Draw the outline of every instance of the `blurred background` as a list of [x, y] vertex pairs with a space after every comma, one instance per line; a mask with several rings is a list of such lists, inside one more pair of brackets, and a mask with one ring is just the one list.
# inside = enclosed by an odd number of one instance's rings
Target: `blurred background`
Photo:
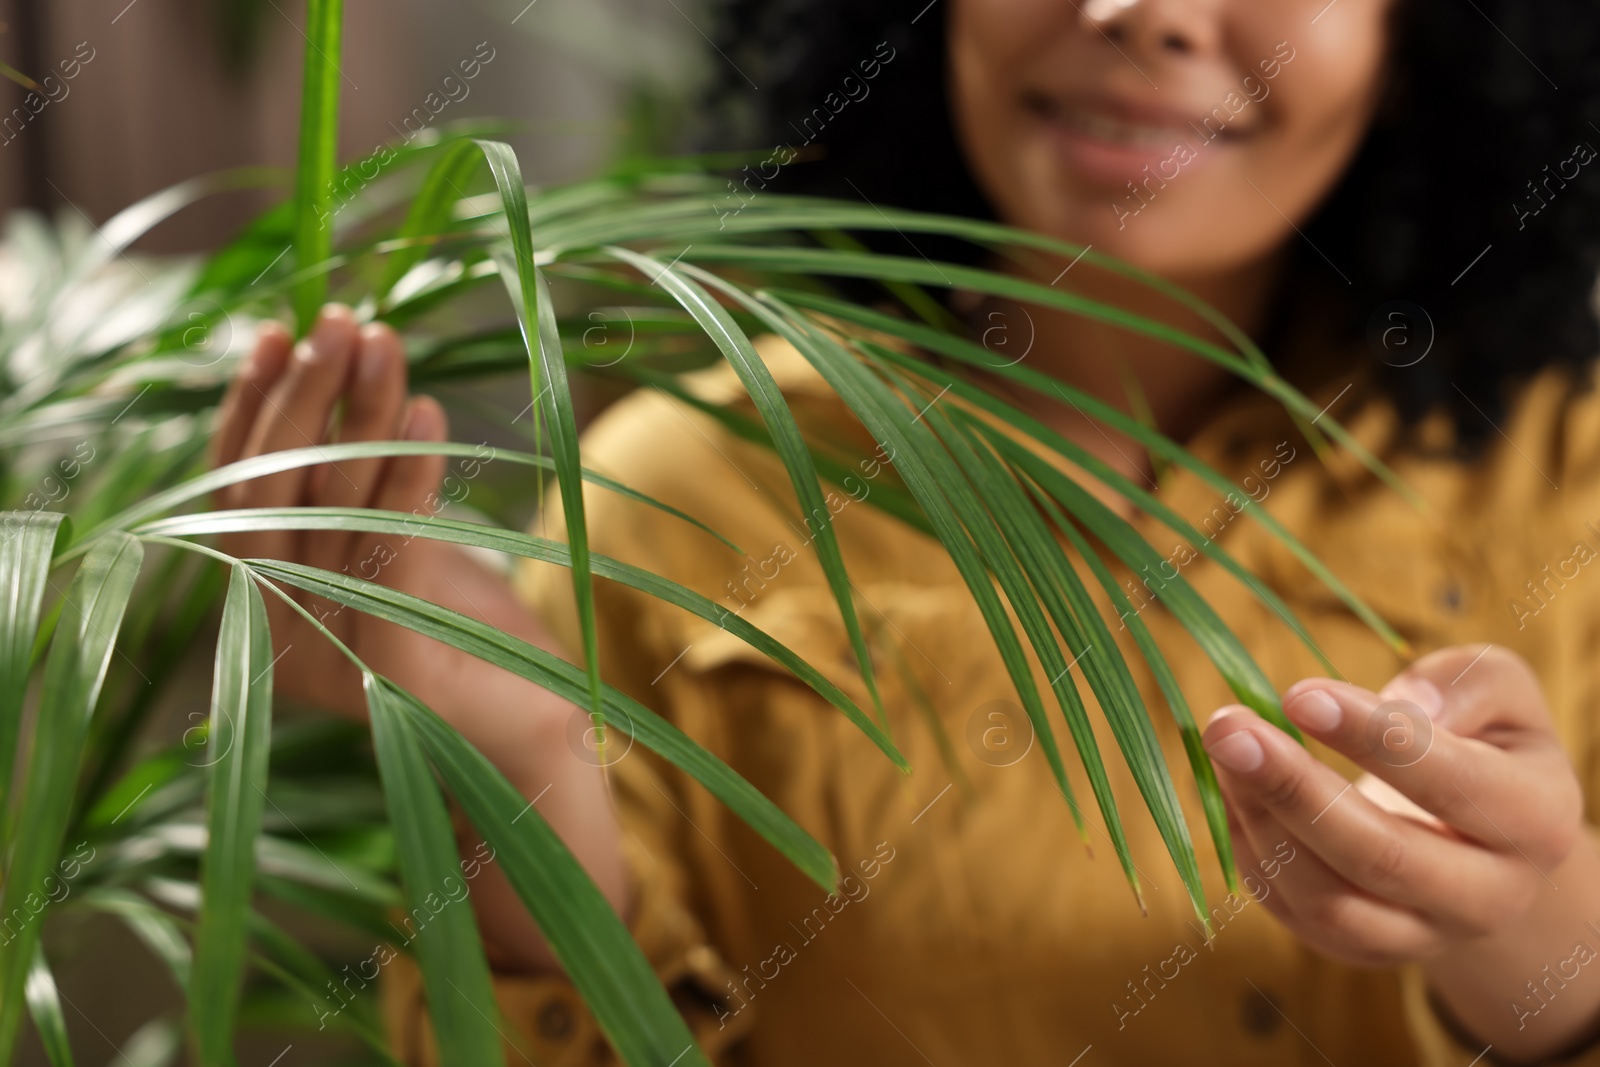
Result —
[[[86, 241], [118, 210], [185, 179], [233, 166], [283, 168], [277, 188], [217, 196], [185, 210], [140, 241], [134, 253], [183, 256], [218, 247], [258, 211], [288, 194], [296, 149], [305, 0], [0, 0], [0, 151], [0, 233], [15, 239], [20, 221], [38, 220], [65, 237]], [[616, 157], [680, 146], [691, 126], [710, 51], [699, 27], [710, 28], [704, 5], [684, 0], [346, 0], [340, 161], [351, 162], [436, 124], [471, 118], [505, 119], [528, 181], [544, 184], [590, 175]], [[46, 929], [69, 1029], [82, 1063], [131, 1066], [183, 1061], [165, 1036], [140, 1025], [183, 1004], [168, 969], [120, 923], [93, 919]], [[288, 1001], [254, 1020], [254, 1034], [240, 1042], [240, 1064], [287, 1066], [373, 1062], [359, 1044], [317, 1033], [312, 1007]], [[212, 642], [201, 637], [174, 698], [154, 717], [169, 740], [185, 729], [186, 711], [206, 707]], [[288, 924], [330, 960], [366, 958], [372, 944], [345, 931], [308, 929], [302, 919]], [[48, 1063], [31, 1030], [25, 1033], [18, 1063]]]
[[[0, 0], [0, 59], [15, 72], [0, 88], [0, 214], [26, 208], [52, 216], [79, 216], [98, 224], [137, 199], [200, 173], [242, 165], [293, 166], [300, 86], [303, 0]], [[521, 126], [511, 137], [529, 181], [543, 183], [586, 175], [620, 152], [669, 145], [681, 132], [703, 70], [702, 4], [686, 0], [347, 0], [341, 159], [352, 160], [424, 126], [471, 117], [504, 118]], [[239, 195], [191, 208], [147, 238], [143, 251], [199, 251], [216, 245], [272, 197]], [[41, 86], [31, 96], [18, 76]]]

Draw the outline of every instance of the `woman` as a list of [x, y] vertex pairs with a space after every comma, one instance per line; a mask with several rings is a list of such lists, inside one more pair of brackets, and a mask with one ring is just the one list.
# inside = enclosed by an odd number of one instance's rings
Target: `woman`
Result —
[[[1226, 794], [1242, 892], [1207, 871], [1213, 937], [1208, 942], [1147, 818], [1126, 819], [1149, 915], [1137, 913], [1097, 820], [1085, 853], [968, 594], [940, 546], [872, 508], [842, 506], [833, 517], [863, 605], [895, 734], [919, 773], [907, 780], [823, 703], [726, 634], [605, 582], [596, 589], [607, 677], [721, 754], [832, 849], [844, 868], [839, 894], [825, 897], [700, 790], [643, 752], [615, 755], [606, 780], [583, 744], [584, 714], [507, 674], [351, 612], [329, 617], [358, 656], [421, 696], [486, 752], [562, 835], [630, 926], [712, 1056], [743, 1064], [1007, 1064], [1600, 1062], [1600, 861], [1593, 720], [1600, 585], [1585, 569], [1600, 547], [1600, 398], [1589, 390], [1596, 252], [1596, 20], [1586, 7], [1391, 0], [955, 0], [889, 16], [870, 3], [817, 2], [733, 6], [726, 89], [766, 114], [783, 187], [984, 216], [1091, 246], [1186, 286], [1265, 344], [1281, 369], [1395, 469], [1428, 503], [1418, 510], [1338, 451], [1322, 459], [1283, 413], [1185, 352], [1060, 313], [952, 297], [991, 350], [1147, 415], [1271, 510], [1425, 654], [1405, 661], [1354, 619], [1239, 508], [1053, 397], [1006, 396], [1159, 496], [1283, 593], [1344, 677], [1328, 679], [1295, 636], [1183, 542], [1166, 558], [1222, 613], [1277, 685], [1310, 750], [1235, 704], [1141, 576], [1118, 571], [1194, 705], [1218, 709], [1203, 734]], [[795, 530], [781, 466], [687, 407], [642, 393], [617, 404], [588, 433], [587, 462], [763, 551], [742, 559], [615, 496], [589, 500], [594, 548], [696, 587], [775, 635], [859, 695], [851, 653], [816, 560]], [[446, 438], [438, 403], [406, 394], [403, 351], [393, 332], [330, 307], [302, 346], [269, 328], [225, 404], [217, 440], [219, 462], [325, 439], [341, 399], [340, 439]], [[492, 862], [471, 890], [508, 1014], [530, 1063], [601, 1063], [605, 1046]], [[555, 649], [576, 646], [566, 575], [524, 565], [513, 588], [453, 547], [417, 540], [385, 564], [381, 579]], [[228, 491], [223, 506], [424, 506], [443, 464], [421, 456], [283, 473]], [[272, 616], [286, 690], [361, 715], [354, 673], [294, 617]], [[1210, 330], [1117, 276], [1068, 260], [1013, 269], [1205, 335]], [[234, 537], [227, 551], [341, 568], [373, 556], [373, 538], [272, 533]], [[762, 349], [810, 430], [861, 431], [796, 354], [768, 338]], [[388, 991], [392, 1024], [410, 1062], [432, 1062], [415, 974], [396, 963]], [[695, 386], [708, 400], [738, 402], [733, 378], [711, 371]], [[919, 707], [937, 715], [956, 752], [944, 759]], [[887, 234], [897, 254], [963, 255]], [[1160, 723], [1168, 764], [1184, 762], [1176, 729]], [[1139, 810], [1131, 780], [1111, 769], [1125, 812]], [[1172, 535], [1124, 510], [1163, 554]], [[894, 461], [862, 437], [863, 473]], [[763, 189], [745, 177], [720, 216]], [[1192, 790], [1183, 800], [1191, 827], [1204, 821]]]

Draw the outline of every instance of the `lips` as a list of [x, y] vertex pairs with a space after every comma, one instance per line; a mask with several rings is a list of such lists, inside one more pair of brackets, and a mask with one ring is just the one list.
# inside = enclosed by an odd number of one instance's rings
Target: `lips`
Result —
[[1209, 128], [1205, 124], [1212, 112], [1175, 110], [1128, 99], [1099, 96], [1056, 96], [1037, 93], [1026, 97], [1026, 108], [1041, 121], [1069, 167], [1087, 178], [1117, 186], [1142, 174], [1145, 167], [1170, 158], [1179, 145], [1188, 144], [1192, 149], [1241, 139], [1249, 134], [1226, 124], [1218, 133], [1215, 118]]

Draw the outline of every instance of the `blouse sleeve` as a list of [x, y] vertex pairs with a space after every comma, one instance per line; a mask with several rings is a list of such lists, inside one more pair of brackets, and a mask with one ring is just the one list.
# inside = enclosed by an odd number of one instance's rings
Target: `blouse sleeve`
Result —
[[[651, 753], [628, 751], [607, 766], [610, 789], [622, 826], [625, 855], [634, 890], [629, 930], [710, 1060], [717, 1065], [756, 1021], [753, 1010], [730, 1010], [737, 975], [713, 947], [696, 912], [686, 852], [684, 806], [691, 806], [684, 775]], [[494, 981], [509, 1062], [580, 1067], [618, 1062], [573, 984], [558, 972], [535, 975], [496, 974]], [[666, 686], [652, 686], [676, 624], [666, 604], [602, 579], [594, 587], [601, 662], [608, 682], [668, 718], [680, 720], [714, 694], [693, 693], [680, 676]], [[649, 437], [660, 434], [663, 415], [640, 397], [621, 400], [585, 435], [584, 464], [612, 474], [629, 486], [672, 504], [683, 475], [681, 462], [639, 470], [637, 456], [661, 456]], [[662, 516], [639, 503], [589, 485], [585, 499], [592, 550], [662, 572], [686, 555], [663, 547]], [[407, 1066], [432, 1067], [439, 1064], [419, 970], [411, 957], [399, 957], [387, 967], [382, 1007], [396, 1054]], [[521, 559], [512, 578], [518, 596], [534, 610], [567, 650], [581, 647], [569, 569]], [[564, 540], [559, 499], [552, 490], [533, 533]], [[702, 515], [707, 507], [677, 500], [687, 510]]]
[[[1404, 1010], [1420, 1067], [1462, 1067], [1468, 1063], [1496, 1067], [1504, 1062], [1481, 1043], [1476, 1043], [1432, 997], [1420, 966], [1413, 965], [1401, 969], [1401, 986]], [[1572, 1047], [1552, 1057], [1538, 1061], [1541, 1067], [1600, 1067], [1600, 1034], [1590, 1033]], [[1600, 848], [1600, 829], [1591, 822], [1587, 831], [1593, 847]]]
[[[707, 944], [702, 927], [672, 891], [672, 875], [635, 834], [625, 839], [625, 849], [635, 884], [636, 905], [629, 930], [684, 1016], [701, 1049], [718, 1065], [724, 1052], [749, 1030], [753, 1015], [728, 1011], [723, 999], [735, 975]], [[496, 974], [493, 978], [507, 1063], [531, 1062], [546, 1067], [610, 1067], [618, 1062], [573, 984], [560, 974], [535, 975]], [[408, 1067], [441, 1067], [419, 968], [411, 955], [400, 955], [386, 969], [382, 1000], [385, 1024], [395, 1056]]]
[[[1522, 654], [1538, 675], [1556, 730], [1584, 789], [1586, 826], [1592, 847], [1600, 848], [1600, 630], [1600, 579], [1589, 573], [1588, 560], [1600, 559], [1600, 381], [1592, 370], [1573, 378], [1548, 370], [1528, 383], [1508, 420], [1496, 427], [1506, 444], [1489, 448], [1479, 461], [1480, 477], [1463, 481], [1478, 497], [1455, 503], [1473, 540], [1493, 547], [1483, 574], [1476, 577], [1478, 610], [1467, 613], [1456, 643], [1490, 640]], [[1420, 966], [1400, 971], [1405, 1013], [1422, 1067], [1456, 1067], [1503, 1062], [1469, 1035], [1430, 994]], [[1539, 1063], [1556, 1067], [1600, 1067], [1600, 1034], [1590, 1033], [1569, 1049]], [[1592, 948], [1600, 949], [1600, 939], [1583, 936]]]

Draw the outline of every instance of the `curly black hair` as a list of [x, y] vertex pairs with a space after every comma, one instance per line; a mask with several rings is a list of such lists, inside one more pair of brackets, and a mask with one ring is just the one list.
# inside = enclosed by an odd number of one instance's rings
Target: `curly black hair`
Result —
[[[1427, 358], [1406, 367], [1374, 345], [1388, 391], [1410, 424], [1439, 406], [1449, 413], [1466, 445], [1491, 434], [1517, 382], [1550, 365], [1586, 368], [1600, 348], [1593, 294], [1600, 263], [1600, 165], [1590, 165], [1600, 144], [1600, 13], [1590, 0], [1402, 0], [1395, 9], [1389, 82], [1380, 112], [1346, 174], [1302, 232], [1278, 307], [1279, 324], [1309, 297], [1332, 297], [1346, 342], [1377, 341], [1385, 309], [1400, 301], [1424, 309], [1436, 335]], [[799, 146], [813, 135], [826, 149], [820, 160], [785, 167], [769, 188], [980, 218], [995, 216], [961, 157], [947, 93], [944, 8], [937, 0], [889, 4], [863, 0], [721, 0], [716, 42], [724, 57], [711, 100], [720, 145]], [[864, 62], [887, 53], [893, 57], [870, 83], [871, 103], [840, 105], [823, 131], [802, 123], [850, 74], [861, 82]], [[971, 262], [978, 250], [955, 242], [923, 244], [927, 254]]]

